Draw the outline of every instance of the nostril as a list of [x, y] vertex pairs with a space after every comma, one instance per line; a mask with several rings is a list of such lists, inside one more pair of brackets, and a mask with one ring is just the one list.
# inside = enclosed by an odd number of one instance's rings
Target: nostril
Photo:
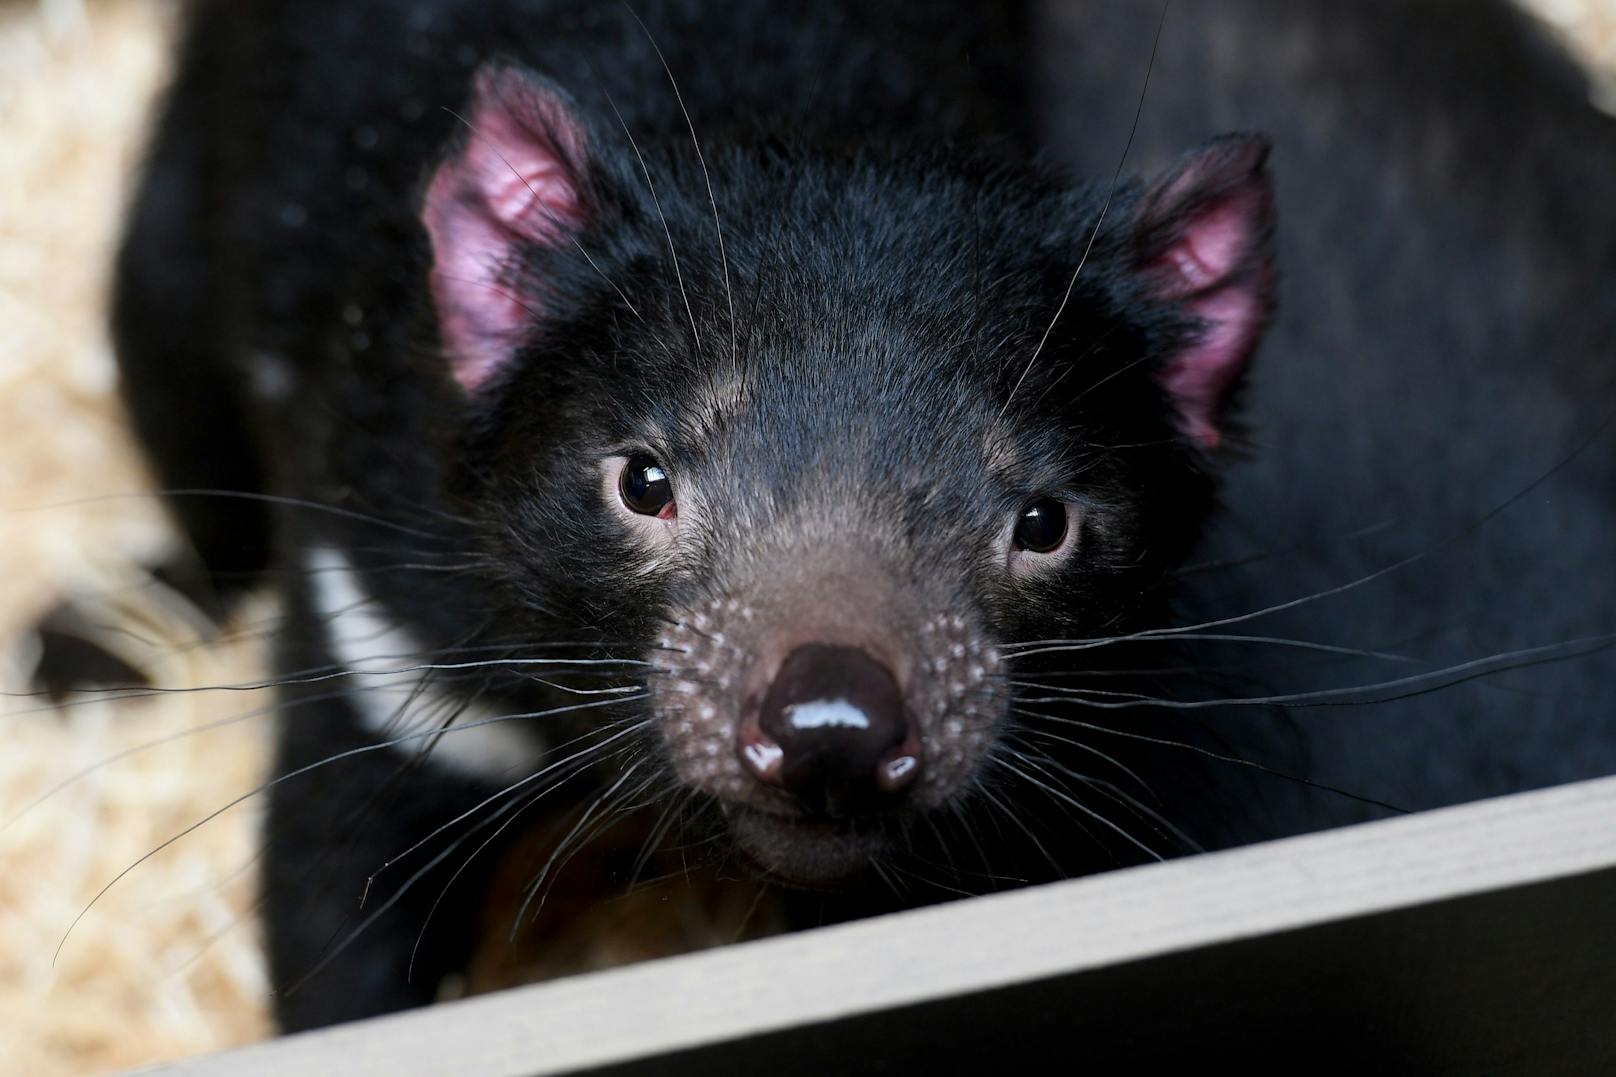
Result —
[[779, 745], [772, 740], [760, 735], [743, 736], [741, 747], [741, 755], [746, 764], [760, 780], [773, 783], [781, 782], [781, 768], [783, 752]]
[[883, 791], [889, 793], [897, 793], [907, 787], [918, 775], [920, 767], [918, 755], [905, 751], [901, 751], [884, 760], [878, 768], [877, 779]]
[[875, 810], [911, 784], [921, 765], [900, 689], [890, 669], [859, 648], [811, 643], [792, 652], [782, 664], [760, 707], [757, 736], [742, 739], [741, 755], [760, 780], [781, 784], [813, 812], [840, 816]]

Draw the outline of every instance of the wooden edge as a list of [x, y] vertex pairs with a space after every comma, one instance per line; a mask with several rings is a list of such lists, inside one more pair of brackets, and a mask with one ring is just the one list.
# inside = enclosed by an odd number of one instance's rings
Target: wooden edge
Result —
[[632, 1060], [799, 1026], [1471, 894], [1576, 875], [1616, 865], [1616, 778], [1607, 778], [893, 915], [562, 980], [318, 1031], [143, 1071], [197, 1077], [248, 1077], [295, 1072], [341, 1075], [381, 1072], [462, 1077], [533, 1077]]

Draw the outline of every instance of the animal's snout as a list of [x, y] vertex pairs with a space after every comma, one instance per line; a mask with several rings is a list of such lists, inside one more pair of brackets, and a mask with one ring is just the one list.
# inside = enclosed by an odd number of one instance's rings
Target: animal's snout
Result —
[[794, 649], [783, 661], [761, 703], [756, 729], [742, 731], [740, 751], [747, 768], [760, 780], [786, 788], [810, 813], [838, 818], [881, 811], [892, 805], [917, 777], [921, 766], [919, 741], [893, 671], [861, 648], [811, 643]]

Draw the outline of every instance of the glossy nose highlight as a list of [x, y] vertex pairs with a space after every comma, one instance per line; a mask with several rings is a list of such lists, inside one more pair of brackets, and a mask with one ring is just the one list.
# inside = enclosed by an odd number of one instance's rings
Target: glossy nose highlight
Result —
[[919, 751], [896, 679], [890, 669], [860, 648], [825, 644], [807, 644], [790, 653], [780, 667], [761, 705], [758, 726], [761, 738], [742, 746], [742, 757], [757, 778], [785, 787], [813, 814], [841, 817], [878, 811], [886, 807], [913, 782], [920, 768]]

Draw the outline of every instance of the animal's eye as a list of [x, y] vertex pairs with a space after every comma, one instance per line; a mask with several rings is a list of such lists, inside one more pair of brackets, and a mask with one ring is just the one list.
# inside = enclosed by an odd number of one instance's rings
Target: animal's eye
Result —
[[672, 519], [677, 511], [669, 478], [664, 468], [651, 455], [637, 454], [628, 459], [619, 477], [619, 491], [623, 502], [630, 510], [643, 515]]
[[1067, 506], [1061, 501], [1051, 498], [1041, 498], [1029, 504], [1022, 512], [1015, 529], [1013, 539], [1016, 548], [1037, 553], [1049, 553], [1060, 547], [1066, 536], [1068, 528]]

